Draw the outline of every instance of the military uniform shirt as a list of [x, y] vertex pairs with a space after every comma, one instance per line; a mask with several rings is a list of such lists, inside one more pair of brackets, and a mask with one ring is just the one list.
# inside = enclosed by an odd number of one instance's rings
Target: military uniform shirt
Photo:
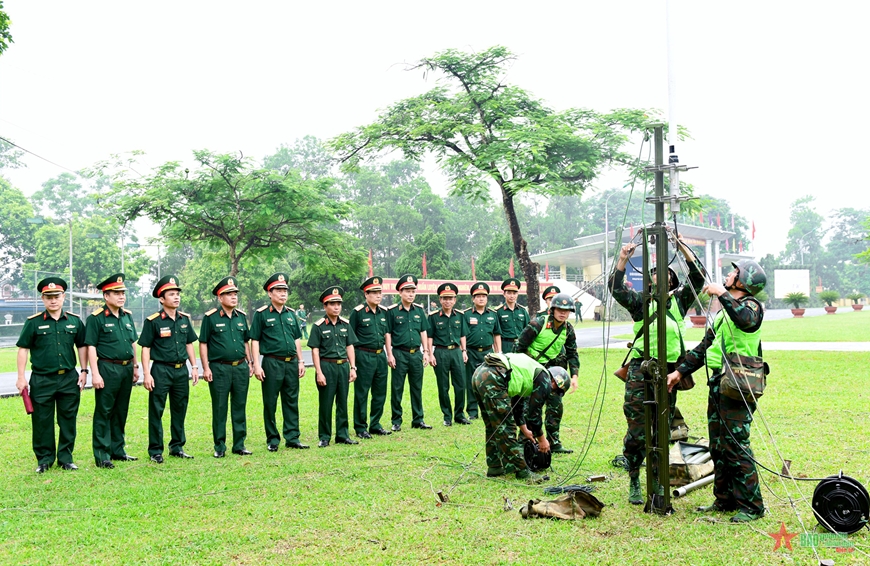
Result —
[[385, 334], [387, 330], [386, 313], [386, 309], [378, 306], [376, 311], [372, 311], [367, 304], [357, 306], [351, 313], [349, 321], [351, 328], [354, 332], [358, 340], [357, 344], [358, 346], [376, 350], [384, 348], [385, 343]]
[[140, 346], [150, 348], [150, 357], [152, 361], [176, 363], [188, 360], [186, 345], [195, 342], [197, 338], [189, 315], [180, 311], [176, 311], [176, 316], [174, 320], [166, 314], [164, 309], [147, 317], [144, 322], [142, 331], [138, 342]]
[[496, 309], [496, 313], [499, 318], [499, 323], [501, 330], [501, 335], [503, 339], [515, 340], [518, 339], [523, 329], [527, 326], [530, 321], [530, 317], [527, 309], [517, 303], [514, 309], [510, 310], [505, 303]]
[[291, 357], [297, 355], [295, 341], [301, 338], [301, 330], [293, 310], [285, 307], [281, 312], [277, 310], [270, 304], [257, 310], [254, 315], [250, 333], [250, 339], [259, 341], [259, 347], [260, 353], [282, 357]]
[[386, 316], [387, 324], [387, 333], [391, 334], [392, 346], [396, 346], [409, 349], [415, 349], [420, 347], [421, 343], [420, 333], [429, 331], [428, 319], [425, 311], [420, 305], [413, 303], [407, 311], [401, 303], [388, 307]]
[[100, 309], [94, 312], [87, 318], [85, 340], [86, 345], [96, 347], [97, 358], [115, 360], [131, 360], [134, 356], [134, 350], [133, 343], [138, 339], [131, 312], [124, 309], [119, 309], [118, 316], [113, 315], [109, 307], [105, 305]]
[[477, 312], [473, 307], [464, 312], [464, 316], [467, 328], [466, 343], [467, 347], [482, 348], [486, 348], [492, 346], [494, 342], [494, 335], [501, 335], [501, 329], [498, 317], [494, 311], [487, 307], [482, 314]]
[[342, 317], [337, 317], [335, 325], [325, 317], [315, 322], [311, 330], [311, 334], [307, 344], [311, 348], [318, 348], [320, 357], [331, 359], [347, 359], [346, 346], [357, 344], [357, 338], [348, 320]]
[[247, 357], [245, 346], [250, 337], [250, 333], [244, 312], [234, 309], [231, 316], [227, 315], [223, 308], [207, 311], [202, 322], [199, 339], [201, 343], [207, 344], [209, 361], [217, 361], [234, 362]]
[[76, 348], [85, 346], [85, 327], [79, 317], [71, 313], [62, 312], [59, 318], [56, 322], [47, 311], [27, 318], [16, 345], [20, 348], [30, 349], [31, 367], [32, 371], [39, 374], [51, 374], [63, 370], [68, 371], [74, 369], [76, 365]]
[[463, 315], [454, 309], [449, 316], [445, 315], [443, 309], [429, 314], [429, 320], [430, 332], [428, 337], [433, 339], [433, 345], [439, 347], [444, 347], [461, 344], [460, 338], [466, 336], [467, 331]]

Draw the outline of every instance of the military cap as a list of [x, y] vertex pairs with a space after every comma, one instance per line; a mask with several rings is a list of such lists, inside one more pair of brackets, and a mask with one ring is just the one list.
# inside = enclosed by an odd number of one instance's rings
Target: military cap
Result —
[[215, 287], [212, 291], [212, 295], [219, 296], [222, 294], [232, 292], [238, 292], [239, 290], [237, 286], [237, 280], [234, 276], [229, 276], [222, 279]]
[[173, 290], [182, 291], [178, 284], [178, 280], [176, 276], [172, 275], [167, 275], [158, 280], [152, 292], [152, 296], [159, 299], [166, 291]]
[[418, 282], [418, 278], [411, 274], [405, 274], [399, 278], [396, 284], [396, 290], [401, 291], [402, 289], [411, 287], [416, 289]]
[[42, 295], [58, 295], [64, 293], [67, 288], [67, 284], [63, 279], [56, 277], [49, 277], [42, 280], [38, 283], [37, 288]]
[[103, 292], [112, 291], [123, 291], [127, 290], [124, 281], [125, 277], [123, 273], [119, 273], [112, 275], [96, 286]]
[[488, 284], [484, 282], [477, 282], [472, 284], [470, 291], [470, 294], [473, 296], [480, 294], [484, 294], [488, 295], [490, 293], [490, 289]]
[[374, 276], [367, 279], [361, 284], [359, 288], [365, 293], [369, 292], [378, 291], [382, 291], [382, 285], [383, 281], [381, 277]]
[[343, 290], [341, 287], [335, 286], [336, 287], [331, 287], [324, 291], [320, 296], [320, 301], [325, 304], [331, 302], [343, 302], [342, 298]]
[[444, 283], [438, 286], [437, 293], [439, 297], [454, 297], [458, 294], [458, 289], [456, 285], [448, 282], [449, 283]]
[[546, 300], [561, 292], [557, 286], [552, 285], [545, 288], [542, 293], [542, 300]]
[[275, 273], [269, 278], [263, 286], [263, 289], [268, 292], [274, 289], [289, 289], [287, 282], [287, 275], [283, 273]]
[[504, 291], [519, 291], [521, 284], [518, 278], [510, 278], [503, 281], [500, 288]]

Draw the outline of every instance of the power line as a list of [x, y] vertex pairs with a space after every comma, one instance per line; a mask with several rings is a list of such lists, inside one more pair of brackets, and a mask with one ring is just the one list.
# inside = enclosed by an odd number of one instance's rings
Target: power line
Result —
[[78, 172], [52, 161], [26, 149], [7, 139], [1, 136], [0, 135], [0, 140], [9, 144], [23, 151], [57, 167], [63, 169], [72, 173], [79, 177]]

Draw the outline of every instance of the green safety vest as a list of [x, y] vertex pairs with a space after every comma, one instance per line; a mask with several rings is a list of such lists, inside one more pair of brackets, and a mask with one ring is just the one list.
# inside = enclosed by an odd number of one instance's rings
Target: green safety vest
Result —
[[723, 358], [726, 353], [736, 353], [742, 356], [758, 356], [761, 337], [760, 327], [753, 332], [748, 333], [736, 327], [723, 309], [718, 313], [714, 322], [714, 329], [715, 339], [706, 352], [707, 365], [712, 369], [720, 369], [723, 365]]
[[[678, 303], [675, 299], [671, 299], [666, 318], [667, 338], [666, 343], [668, 363], [675, 363], [685, 352], [682, 334], [683, 316], [680, 312]], [[657, 339], [658, 321], [654, 321], [650, 324], [649, 333], [650, 357], [657, 357], [658, 337]], [[635, 345], [632, 356], [634, 358], [642, 358], [643, 341], [641, 336]], [[635, 336], [643, 326], [643, 320], [634, 323]], [[649, 307], [649, 316], [652, 317], [656, 311], [656, 303], [651, 303]]]
[[506, 354], [512, 370], [508, 384], [508, 394], [512, 397], [519, 396], [528, 397], [532, 394], [534, 376], [540, 371], [545, 371], [545, 367], [528, 356], [524, 354]]
[[[566, 341], [568, 336], [567, 327], [567, 320], [562, 326], [558, 333], [548, 327], [547, 316], [542, 323], [542, 328], [535, 339], [528, 347], [528, 355], [534, 359], [544, 363], [554, 359], [560, 354]], [[541, 351], [547, 347], [546, 351]]]

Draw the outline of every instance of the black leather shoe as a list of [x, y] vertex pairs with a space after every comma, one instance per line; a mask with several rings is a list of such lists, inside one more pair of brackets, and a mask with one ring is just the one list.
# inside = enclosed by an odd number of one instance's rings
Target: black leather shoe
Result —
[[379, 428], [371, 431], [371, 434], [384, 436], [392, 434], [392, 432], [384, 429], [383, 428]]
[[465, 425], [470, 425], [472, 424], [470, 420], [466, 418], [462, 417], [463, 418], [456, 419], [456, 421], [458, 424]]
[[278, 450], [278, 446], [276, 445], [267, 444], [267, 450], [270, 452], [277, 452]]
[[246, 449], [241, 449], [239, 450], [233, 450], [233, 454], [239, 455], [242, 456], [247, 456], [252, 455], [252, 452]]
[[35, 470], [37, 474], [41, 474], [46, 472], [51, 466], [51, 464], [41, 464], [37, 466], [36, 470]]
[[160, 464], [164, 463], [164, 459], [162, 454], [155, 454], [150, 457], [150, 461], [154, 462], [155, 463]]
[[372, 435], [368, 432], [367, 431], [363, 431], [359, 433], [357, 433], [357, 437], [364, 439], [371, 439]]
[[69, 463], [63, 463], [59, 464], [59, 467], [64, 470], [72, 471], [73, 470], [78, 470], [78, 466], [71, 462]]
[[225, 451], [216, 451], [213, 453], [213, 457], [216, 458], [224, 458], [225, 456]]
[[350, 438], [338, 438], [340, 439], [336, 439], [336, 444], [357, 445], [359, 444], [359, 442]]
[[329, 440], [322, 440], [318, 442], [318, 447], [321, 448], [328, 447], [330, 443]]
[[310, 445], [303, 444], [297, 441], [295, 442], [288, 442], [284, 445], [288, 448], [295, 449], [308, 449]]
[[109, 460], [105, 460], [98, 463], [97, 462], [97, 466], [98, 468], [109, 469], [114, 469], [115, 465]]
[[426, 424], [425, 422], [421, 421], [420, 423], [416, 424], [412, 424], [412, 428], [418, 429], [422, 429], [427, 430], [432, 428], [431, 426]]
[[469, 415], [468, 418], [473, 421], [478, 419], [478, 415]]
[[139, 457], [135, 457], [127, 454], [125, 454], [121, 456], [113, 456], [112, 455], [111, 460], [116, 461], [137, 461]]
[[443, 421], [443, 425], [446, 427], [451, 427], [452, 425], [453, 424], [451, 420], [446, 419]]
[[397, 424], [393, 424], [391, 428], [392, 432], [397, 432], [401, 431], [401, 425]]
[[187, 459], [192, 459], [195, 457], [186, 453], [182, 450], [183, 451], [174, 452], [170, 452], [170, 456], [178, 458]]

